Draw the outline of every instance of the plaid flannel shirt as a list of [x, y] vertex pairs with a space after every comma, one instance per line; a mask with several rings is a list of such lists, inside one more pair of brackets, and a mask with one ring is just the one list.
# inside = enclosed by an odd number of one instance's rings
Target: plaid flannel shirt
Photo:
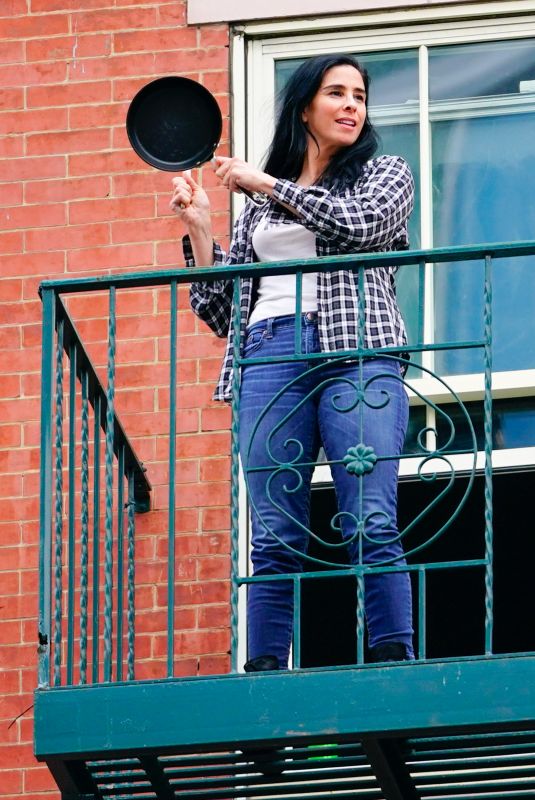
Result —
[[[367, 162], [355, 186], [337, 192], [318, 186], [302, 187], [289, 180], [277, 180], [267, 212], [267, 224], [272, 225], [299, 222], [316, 234], [316, 253], [318, 257], [361, 252], [376, 252], [408, 249], [407, 222], [414, 203], [414, 182], [409, 166], [401, 157], [384, 155]], [[321, 350], [327, 353], [358, 348], [358, 277], [356, 271], [345, 269], [328, 273], [319, 272], [317, 285], [318, 323]], [[366, 312], [364, 344], [366, 348], [406, 345], [405, 327], [395, 297], [395, 267], [365, 268], [364, 281]], [[220, 337], [228, 337], [219, 380], [214, 395], [215, 400], [230, 400], [232, 392], [232, 333], [233, 327], [232, 280], [219, 279], [212, 282], [196, 282], [191, 285], [190, 300], [193, 311]], [[257, 261], [252, 244], [252, 236], [259, 219], [266, 211], [266, 205], [259, 207], [248, 201], [235, 224], [229, 253], [225, 254], [218, 244], [214, 243], [214, 265], [244, 264]], [[253, 278], [241, 280], [240, 327], [240, 353], [243, 349], [254, 292]], [[195, 266], [189, 238], [184, 237], [183, 246], [187, 266]], [[297, 210], [297, 217], [282, 206], [277, 201]]]

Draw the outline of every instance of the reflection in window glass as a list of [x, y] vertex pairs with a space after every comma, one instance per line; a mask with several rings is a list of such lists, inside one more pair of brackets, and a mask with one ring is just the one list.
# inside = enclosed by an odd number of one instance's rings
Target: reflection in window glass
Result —
[[535, 44], [533, 40], [492, 42], [432, 48], [429, 66], [429, 77], [430, 99], [435, 102], [451, 99], [485, 97], [500, 95], [512, 95], [528, 92], [535, 92]]
[[[502, 241], [528, 240], [533, 238], [533, 221], [535, 217], [535, 149], [535, 111], [531, 113], [478, 117], [433, 122], [433, 198], [435, 246], [442, 246]], [[532, 258], [493, 262], [494, 370], [532, 369], [535, 365], [535, 285]], [[482, 270], [468, 264], [459, 263], [435, 268], [435, 341], [479, 339], [482, 330], [483, 286]], [[477, 351], [457, 350], [437, 355], [437, 368], [444, 374], [459, 374], [481, 371], [481, 356]]]
[[[534, 446], [535, 442], [535, 398], [530, 397], [494, 401], [492, 417], [493, 425], [493, 449], [499, 450], [509, 448], [516, 448]], [[449, 450], [459, 450], [472, 449], [472, 438], [466, 418], [458, 405], [445, 405], [441, 408], [449, 416], [455, 428], [455, 436]], [[464, 404], [475, 431], [477, 447], [481, 452], [484, 448], [484, 415], [482, 402], [472, 402]], [[437, 431], [439, 443], [447, 440], [449, 436], [449, 427], [447, 422], [441, 415], [437, 414]]]

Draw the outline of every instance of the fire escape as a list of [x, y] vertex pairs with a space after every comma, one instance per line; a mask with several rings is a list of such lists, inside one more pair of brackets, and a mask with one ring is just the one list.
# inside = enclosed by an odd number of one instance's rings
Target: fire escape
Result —
[[[39, 680], [35, 698], [35, 752], [51, 771], [65, 800], [220, 800], [238, 798], [326, 800], [404, 800], [526, 798], [535, 794], [535, 651], [507, 652], [495, 648], [495, 556], [493, 523], [492, 314], [492, 272], [494, 259], [535, 255], [535, 243], [524, 243], [328, 258], [299, 265], [300, 272], [353, 268], [361, 283], [366, 266], [404, 265], [409, 269], [442, 268], [457, 260], [484, 271], [482, 338], [471, 341], [425, 343], [422, 329], [409, 345], [412, 366], [404, 381], [425, 421], [407, 458], [419, 463], [414, 471], [426, 499], [403, 529], [415, 603], [416, 661], [384, 664], [366, 663], [363, 600], [365, 574], [401, 568], [388, 565], [307, 565], [304, 573], [290, 575], [296, 601], [293, 667], [287, 671], [246, 674], [239, 671], [239, 597], [255, 579], [240, 567], [239, 548], [241, 523], [237, 408], [233, 408], [231, 438], [231, 673], [193, 677], [175, 677], [175, 574], [182, 555], [176, 548], [176, 434], [180, 411], [175, 404], [181, 355], [177, 330], [178, 288], [192, 280], [233, 279], [235, 303], [239, 303], [239, 277], [296, 271], [295, 264], [180, 270], [44, 282], [41, 287], [43, 307]], [[167, 451], [169, 478], [167, 580], [167, 676], [151, 679], [136, 676], [136, 515], [150, 514], [151, 468], [140, 461], [116, 413], [117, 297], [131, 289], [154, 291], [168, 294], [169, 390], [170, 394]], [[301, 656], [301, 603], [305, 584], [350, 575], [355, 582], [355, 654], [351, 664], [310, 667]], [[434, 636], [430, 584], [438, 573], [447, 578], [448, 592], [455, 593], [460, 576], [470, 575], [480, 588], [475, 608], [465, 607], [466, 620], [476, 617], [481, 628], [467, 654], [434, 655], [427, 646]], [[483, 423], [479, 438], [465, 405], [442, 377], [423, 365], [422, 353], [468, 347], [481, 355]], [[101, 383], [69, 308], [71, 297], [108, 295], [107, 378]], [[479, 539], [470, 554], [450, 548], [430, 556], [435, 542], [446, 542], [452, 530], [463, 526], [463, 513], [478, 480], [481, 488]], [[447, 403], [438, 405], [422, 391], [435, 381]], [[428, 409], [443, 422], [442, 434], [425, 423]], [[467, 432], [460, 447], [450, 408]], [[361, 348], [336, 356], [360, 358], [378, 353]], [[359, 320], [365, 319], [364, 292], [360, 292]], [[238, 385], [240, 360], [237, 355], [233, 379]], [[445, 510], [435, 511], [445, 497]]]

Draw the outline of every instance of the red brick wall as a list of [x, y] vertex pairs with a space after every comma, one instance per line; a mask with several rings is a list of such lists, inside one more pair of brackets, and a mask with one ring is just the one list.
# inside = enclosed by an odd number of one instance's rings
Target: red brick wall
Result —
[[[228, 107], [228, 29], [224, 26], [186, 27], [184, 1], [128, 0], [0, 0], [0, 14], [0, 322], [0, 799], [48, 800], [59, 797], [46, 769], [32, 758], [32, 692], [36, 683], [40, 341], [40, 305], [36, 289], [43, 278], [180, 265], [178, 221], [168, 211], [170, 175], [147, 168], [129, 148], [123, 123], [129, 101], [140, 86], [158, 75], [181, 73], [199, 80], [217, 95], [226, 116]], [[180, 291], [179, 423], [177, 495], [177, 549], [181, 556], [177, 574], [177, 675], [227, 669], [228, 627], [228, 412], [211, 404], [210, 397], [222, 346], [191, 317], [184, 288]], [[168, 349], [163, 331], [168, 318], [168, 296], [161, 290], [119, 296], [118, 407], [124, 426], [136, 443], [154, 486], [154, 511], [138, 520], [138, 571], [139, 677], [165, 674], [165, 593], [162, 582], [166, 556], [167, 498], [166, 450], [159, 433], [166, 425]], [[105, 363], [104, 341], [106, 333], [102, 301], [77, 301], [72, 308], [97, 365]], [[203, 179], [212, 196], [216, 233], [224, 238], [229, 226], [227, 200], [208, 173]]]

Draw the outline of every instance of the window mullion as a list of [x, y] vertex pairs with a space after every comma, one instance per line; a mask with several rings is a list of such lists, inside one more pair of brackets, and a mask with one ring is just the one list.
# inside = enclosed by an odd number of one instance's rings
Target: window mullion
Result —
[[[428, 48], [422, 44], [419, 48], [419, 116], [421, 223], [421, 242], [424, 249], [432, 248], [433, 244], [432, 176], [432, 160], [431, 127], [429, 111], [429, 69]], [[423, 325], [424, 343], [434, 343], [433, 264], [427, 262], [424, 273], [424, 294]], [[434, 450], [436, 445], [435, 426], [435, 413], [433, 408], [427, 404], [426, 413], [426, 445], [429, 450]], [[426, 369], [434, 370], [434, 351], [422, 351], [422, 364]]]

